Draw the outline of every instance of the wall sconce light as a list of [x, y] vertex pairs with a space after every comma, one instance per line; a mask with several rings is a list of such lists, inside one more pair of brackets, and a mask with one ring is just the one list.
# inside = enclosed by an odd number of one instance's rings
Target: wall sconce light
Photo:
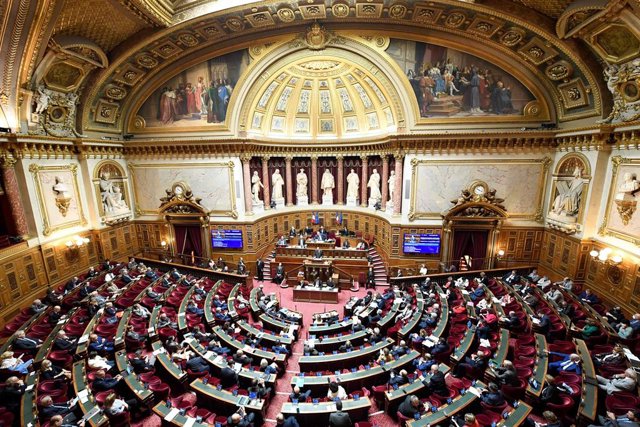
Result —
[[161, 246], [163, 250], [166, 250], [167, 248], [167, 242], [164, 240], [161, 241]]
[[497, 254], [496, 258], [499, 260], [503, 258], [505, 254], [505, 251], [501, 249], [497, 252]]
[[79, 236], [75, 236], [70, 240], [68, 240], [65, 244], [68, 249], [77, 249], [90, 242], [90, 239], [85, 237], [85, 238]]
[[589, 253], [593, 260], [605, 264], [618, 265], [622, 263], [623, 259], [620, 254], [611, 255], [613, 249], [605, 248], [599, 251], [594, 249]]

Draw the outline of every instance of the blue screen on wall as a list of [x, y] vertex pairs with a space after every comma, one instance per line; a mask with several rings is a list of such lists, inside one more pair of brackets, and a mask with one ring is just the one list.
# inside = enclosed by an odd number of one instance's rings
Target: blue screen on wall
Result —
[[242, 230], [211, 230], [212, 238], [212, 248], [237, 249], [242, 249], [243, 247]]
[[406, 254], [439, 254], [440, 250], [440, 235], [436, 234], [404, 234], [403, 245], [403, 252]]

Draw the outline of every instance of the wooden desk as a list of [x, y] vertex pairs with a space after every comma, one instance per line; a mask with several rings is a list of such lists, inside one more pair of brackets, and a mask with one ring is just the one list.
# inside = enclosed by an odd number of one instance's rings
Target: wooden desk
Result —
[[276, 335], [266, 332], [261, 331], [253, 326], [247, 322], [243, 320], [236, 321], [236, 325], [249, 334], [256, 336], [260, 336], [261, 340], [268, 346], [272, 346], [278, 344], [280, 344], [290, 348], [293, 342], [294, 341], [292, 337]]
[[576, 353], [581, 357], [582, 363], [582, 382], [581, 399], [578, 411], [579, 416], [594, 421], [596, 417], [598, 394], [598, 382], [596, 378], [596, 374], [594, 365], [588, 349], [585, 342], [580, 339], [574, 339], [576, 346]]
[[188, 305], [189, 300], [190, 300], [195, 288], [192, 286], [183, 297], [179, 307], [177, 311], [177, 319], [178, 331], [183, 334], [186, 333], [188, 327], [186, 317], [186, 309]]
[[347, 321], [342, 321], [326, 325], [312, 325], [309, 329], [309, 333], [313, 335], [331, 335], [342, 332], [350, 330], [352, 327], [352, 317]]
[[59, 331], [62, 330], [67, 323], [69, 319], [71, 319], [76, 312], [77, 308], [75, 308], [68, 312], [64, 320], [59, 321], [44, 341], [40, 348], [36, 354], [33, 364], [34, 368], [38, 368], [41, 363], [47, 356], [52, 347], [54, 341]]
[[532, 378], [536, 380], [538, 386], [535, 388], [528, 382], [526, 394], [533, 397], [538, 398], [543, 388], [548, 367], [548, 358], [544, 353], [547, 349], [546, 339], [544, 335], [537, 333], [535, 335], [536, 356]]
[[[75, 394], [77, 397], [79, 393], [86, 391], [87, 395], [86, 398], [79, 398], [78, 403], [83, 415], [88, 413], [96, 407], [95, 400], [92, 395], [91, 391], [87, 386], [85, 372], [85, 361], [84, 360], [74, 363], [72, 370], [72, 381], [74, 388]], [[94, 427], [104, 426], [108, 425], [108, 419], [103, 415], [102, 411], [98, 411], [95, 415], [87, 420], [90, 425]]]
[[224, 343], [231, 348], [237, 350], [243, 350], [244, 353], [258, 360], [253, 360], [259, 364], [259, 360], [263, 358], [269, 361], [274, 361], [282, 368], [284, 368], [287, 355], [283, 354], [278, 354], [274, 352], [262, 350], [258, 348], [253, 348], [238, 341], [224, 332], [221, 327], [217, 326], [212, 329], [214, 334], [219, 338], [222, 343]]
[[235, 273], [218, 271], [205, 268], [184, 265], [176, 263], [162, 261], [158, 259], [154, 259], [143, 256], [134, 256], [138, 262], [143, 262], [146, 266], [157, 269], [163, 272], [167, 272], [173, 268], [177, 268], [182, 274], [190, 274], [201, 277], [204, 276], [209, 278], [215, 281], [222, 280], [228, 283], [240, 283], [252, 285], [252, 279], [250, 279], [248, 275], [240, 275]]
[[424, 300], [423, 295], [420, 289], [416, 287], [416, 298], [417, 302], [412, 316], [404, 326], [399, 330], [398, 334], [401, 339], [407, 340], [410, 333], [414, 331], [417, 327], [419, 323], [423, 313], [424, 309]]
[[37, 425], [36, 408], [36, 393], [39, 372], [35, 371], [28, 374], [24, 380], [26, 387], [31, 389], [24, 392], [21, 399], [20, 412], [20, 416], [22, 421], [22, 425], [30, 425], [35, 426]]
[[[392, 388], [385, 392], [385, 412], [389, 414], [395, 414], [399, 405], [405, 400], [408, 395], [421, 393], [427, 386], [430, 382], [431, 375], [427, 374], [425, 378], [417, 378], [411, 383], [405, 384], [401, 386], [396, 390]], [[443, 372], [445, 375], [449, 372], [450, 367], [444, 364], [439, 364], [439, 371]]]
[[326, 249], [334, 249], [335, 247], [335, 240], [331, 240], [319, 241], [311, 239], [307, 239], [305, 243], [308, 248], [310, 248], [314, 249], [319, 248], [323, 250]]
[[[335, 406], [335, 402], [324, 402], [316, 404], [312, 403], [301, 403], [295, 404], [288, 402], [283, 404], [281, 411], [285, 416], [293, 415], [301, 425], [316, 426], [328, 424], [330, 414], [336, 411]], [[368, 411], [371, 406], [370, 398], [362, 396], [359, 400], [348, 399], [342, 401], [343, 407], [343, 411], [349, 413], [352, 422], [362, 421], [368, 419]]]
[[[124, 351], [118, 351], [115, 356], [116, 366], [122, 375], [125, 382], [134, 395], [144, 403], [150, 403], [153, 399], [154, 395], [152, 391], [148, 390], [142, 382], [138, 378], [130, 364], [127, 357], [127, 353]], [[128, 367], [131, 371], [131, 373], [126, 372]]]
[[114, 346], [116, 350], [120, 350], [124, 348], [125, 344], [126, 329], [130, 318], [132, 314], [132, 308], [130, 307], [123, 311], [117, 327], [116, 332], [114, 336]]
[[181, 415], [178, 411], [170, 422], [164, 419], [169, 415], [175, 413], [174, 408], [168, 408], [166, 401], [162, 401], [153, 407], [153, 412], [157, 415], [162, 419], [162, 425], [168, 425], [183, 426], [192, 419], [195, 421], [192, 425], [192, 427], [211, 427], [210, 424], [204, 423], [199, 423], [192, 417]]
[[298, 302], [310, 302], [327, 303], [338, 304], [338, 289], [320, 288], [309, 287], [301, 288], [300, 286], [296, 286], [293, 290], [293, 301]]
[[318, 351], [329, 352], [337, 349], [348, 341], [350, 341], [352, 345], [357, 346], [361, 345], [367, 336], [367, 332], [364, 329], [355, 333], [347, 334], [331, 337], [317, 337], [314, 335], [310, 335], [309, 339], [315, 339], [314, 348]]
[[156, 360], [164, 369], [177, 383], [182, 384], [188, 380], [188, 376], [186, 372], [182, 371], [175, 362], [171, 359], [170, 355], [166, 352], [161, 342], [160, 341], [156, 341], [152, 343], [152, 349], [156, 355]]
[[[499, 343], [493, 358], [488, 361], [493, 363], [497, 366], [501, 366], [506, 359], [508, 354], [509, 348], [509, 341], [510, 331], [501, 327], [499, 335]], [[485, 378], [488, 380], [494, 380], [494, 371], [490, 369], [485, 369]]]
[[471, 328], [466, 330], [464, 335], [458, 346], [456, 346], [450, 357], [451, 362], [455, 364], [463, 359], [471, 347], [475, 338], [475, 333], [476, 327], [472, 326]]
[[207, 294], [203, 306], [205, 322], [210, 326], [216, 325], [214, 313], [212, 308], [213, 302], [214, 297], [222, 283], [224, 283], [220, 280], [214, 284], [214, 285]]
[[340, 375], [328, 375], [316, 376], [302, 375], [294, 376], [291, 380], [291, 384], [292, 388], [300, 382], [304, 388], [311, 390], [313, 396], [322, 397], [326, 396], [329, 382], [339, 376], [340, 378], [340, 383], [348, 393], [359, 390], [363, 387], [371, 387], [388, 381], [389, 377], [389, 372], [393, 370], [397, 371], [410, 366], [414, 359], [418, 358], [420, 354], [415, 350], [411, 350], [410, 352], [383, 366], [377, 365], [365, 370], [356, 370], [355, 372], [343, 373], [340, 370]]
[[[412, 427], [419, 427], [438, 424], [463, 411], [479, 398], [476, 395], [468, 391], [463, 395], [459, 395], [454, 398], [450, 404], [445, 404], [438, 408], [437, 412], [428, 412], [422, 415], [422, 417], [418, 420], [411, 420], [407, 421], [407, 426]], [[480, 381], [477, 382], [478, 387], [486, 388], [486, 385]]]
[[381, 349], [389, 347], [394, 344], [394, 340], [388, 337], [386, 340], [376, 343], [375, 345], [343, 353], [313, 356], [302, 356], [299, 360], [300, 371], [303, 372], [340, 369], [346, 366], [356, 366], [361, 363], [369, 360], [377, 355]]
[[253, 412], [260, 415], [264, 420], [264, 415], [266, 408], [265, 403], [265, 399], [255, 399], [251, 400], [248, 396], [239, 395], [234, 395], [233, 393], [223, 389], [219, 389], [215, 386], [208, 383], [206, 385], [201, 379], [197, 379], [190, 383], [190, 387], [201, 397], [205, 397], [215, 403], [216, 413], [221, 413], [220, 409], [224, 408], [222, 412], [230, 415], [240, 406], [244, 406], [247, 412]]
[[[90, 344], [90, 335], [93, 331], [98, 321], [102, 315], [101, 313], [96, 313], [87, 325], [83, 334], [79, 339], [76, 350], [76, 356], [83, 358], [87, 355], [88, 348]], [[81, 338], [83, 340], [86, 336], [86, 340], [83, 342], [79, 342]]]

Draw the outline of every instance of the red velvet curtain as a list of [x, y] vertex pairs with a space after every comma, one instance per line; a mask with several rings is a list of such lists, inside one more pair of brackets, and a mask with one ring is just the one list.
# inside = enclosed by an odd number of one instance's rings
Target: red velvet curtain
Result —
[[453, 256], [452, 263], [456, 263], [465, 255], [470, 255], [473, 259], [471, 269], [482, 269], [485, 261], [488, 236], [488, 230], [458, 230], [454, 232]]
[[197, 225], [174, 225], [174, 230], [176, 241], [176, 249], [179, 254], [185, 254], [190, 255], [192, 251], [195, 257], [202, 257], [202, 250], [201, 227]]

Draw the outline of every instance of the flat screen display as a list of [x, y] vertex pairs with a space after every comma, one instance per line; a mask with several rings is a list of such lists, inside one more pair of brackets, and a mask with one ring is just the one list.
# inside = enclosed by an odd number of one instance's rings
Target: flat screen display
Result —
[[440, 235], [436, 234], [404, 234], [403, 247], [403, 252], [406, 254], [439, 254], [440, 250]]
[[243, 245], [242, 230], [212, 230], [212, 248], [237, 249], [242, 249]]

